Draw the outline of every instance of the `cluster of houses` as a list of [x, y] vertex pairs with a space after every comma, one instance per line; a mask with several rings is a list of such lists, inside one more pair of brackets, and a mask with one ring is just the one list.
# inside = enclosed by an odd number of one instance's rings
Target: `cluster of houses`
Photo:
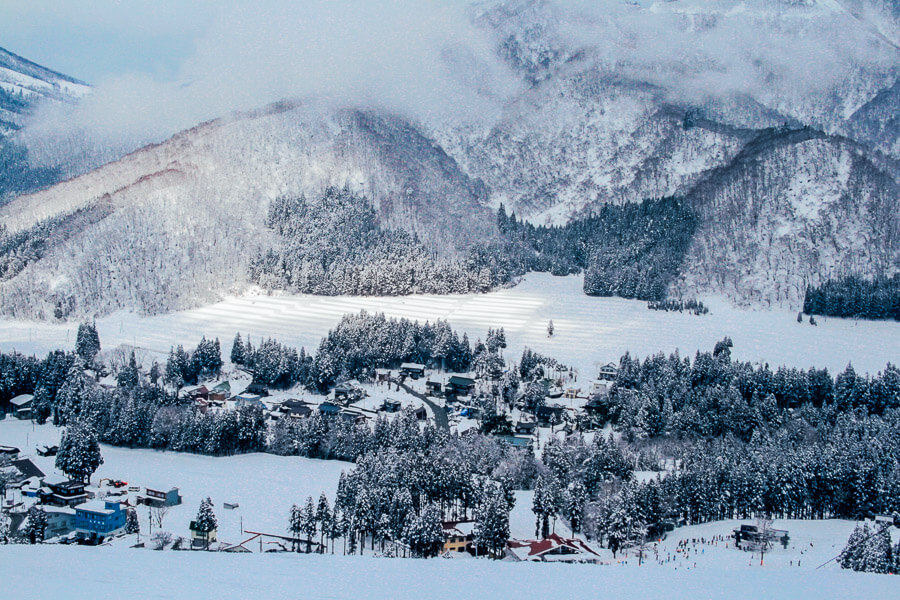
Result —
[[126, 482], [116, 482], [102, 499], [83, 482], [52, 474], [46, 475], [29, 458], [19, 458], [19, 449], [8, 446], [0, 446], [0, 452], [11, 459], [3, 469], [7, 480], [7, 490], [12, 492], [12, 498], [8, 500], [9, 493], [4, 494], [0, 510], [9, 515], [11, 534], [16, 535], [26, 522], [28, 508], [37, 504], [47, 517], [47, 526], [44, 532], [44, 539], [59, 537], [82, 543], [99, 543], [104, 539], [123, 532], [126, 524], [127, 510], [134, 505], [169, 506], [180, 504], [182, 500], [177, 488], [156, 488], [132, 486], [127, 490], [134, 493], [133, 502], [125, 496], [127, 491], [116, 489], [114, 485], [127, 486]]
[[[306, 418], [317, 412], [325, 416], [333, 416], [351, 423], [365, 424], [375, 417], [378, 412], [393, 413], [401, 411], [402, 405], [400, 401], [389, 398], [385, 399], [379, 407], [373, 409], [354, 406], [370, 395], [358, 380], [350, 380], [336, 384], [326, 400], [317, 403], [295, 398], [273, 400], [266, 385], [256, 383], [250, 383], [242, 393], [232, 395], [230, 382], [226, 381], [211, 388], [202, 385], [184, 388], [180, 391], [181, 397], [192, 401], [201, 412], [222, 411], [253, 405], [261, 407], [273, 421], [285, 418], [294, 419]], [[376, 374], [376, 381], [391, 381], [392, 371], [380, 368]], [[414, 412], [418, 419], [423, 420], [427, 418], [426, 408], [419, 406]], [[418, 365], [414, 365], [411, 372], [418, 373]], [[421, 373], [425, 374], [423, 365]]]
[[[511, 539], [507, 542], [503, 558], [509, 561], [591, 563], [599, 563], [602, 554], [584, 540], [577, 538], [567, 538], [552, 532], [548, 537], [541, 539]], [[444, 543], [442, 550], [445, 557], [460, 553], [467, 553], [471, 555], [478, 555], [478, 549], [474, 543], [474, 521], [449, 521], [443, 523]]]

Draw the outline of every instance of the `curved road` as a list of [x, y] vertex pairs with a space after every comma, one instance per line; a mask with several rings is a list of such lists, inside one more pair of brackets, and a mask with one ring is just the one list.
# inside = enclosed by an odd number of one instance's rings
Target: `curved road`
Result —
[[434, 403], [426, 396], [417, 391], [414, 390], [401, 381], [400, 380], [392, 379], [391, 381], [396, 384], [411, 395], [421, 400], [429, 406], [434, 416], [437, 427], [449, 431], [449, 422], [446, 411], [444, 408]]

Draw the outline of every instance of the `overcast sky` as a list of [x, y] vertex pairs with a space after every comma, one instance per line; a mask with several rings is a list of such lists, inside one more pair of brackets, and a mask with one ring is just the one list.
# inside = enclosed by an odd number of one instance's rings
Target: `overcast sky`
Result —
[[[95, 85], [94, 93], [75, 107], [50, 107], [32, 118], [38, 126], [27, 128], [36, 136], [70, 129], [76, 137], [90, 130], [93, 136], [127, 139], [126, 144], [160, 139], [203, 120], [289, 98], [319, 97], [347, 105], [389, 109], [428, 122], [458, 122], [475, 118], [487, 124], [525, 84], [498, 55], [499, 32], [474, 24], [469, 0], [0, 0], [0, 45], [42, 65]], [[548, 11], [538, 25], [550, 29], [549, 43], [590, 58], [579, 64], [659, 85], [677, 99], [696, 103], [711, 95], [749, 94], [784, 104], [830, 92], [860, 68], [888, 74], [898, 71], [898, 53], [836, 4], [806, 5], [780, 0], [688, 0], [635, 5], [631, 0], [558, 0], [518, 14], [525, 21], [535, 12]], [[481, 9], [497, 0], [476, 0]]]
[[0, 5], [0, 46], [44, 66], [90, 83], [96, 83], [107, 77], [130, 73], [146, 73], [161, 77], [173, 77], [182, 62], [193, 53], [195, 41], [207, 31], [217, 17], [230, 3], [224, 0], [1, 0]]

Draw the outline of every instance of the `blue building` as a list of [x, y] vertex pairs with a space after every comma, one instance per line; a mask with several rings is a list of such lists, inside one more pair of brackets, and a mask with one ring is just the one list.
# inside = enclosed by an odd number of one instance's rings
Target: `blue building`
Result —
[[98, 536], [107, 536], [125, 527], [126, 519], [126, 512], [118, 502], [94, 500], [75, 507], [75, 529], [80, 533]]

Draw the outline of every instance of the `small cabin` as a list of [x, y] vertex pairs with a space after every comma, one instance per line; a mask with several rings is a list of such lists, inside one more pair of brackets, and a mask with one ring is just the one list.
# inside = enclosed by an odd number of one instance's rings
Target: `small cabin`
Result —
[[269, 391], [266, 385], [257, 382], [253, 382], [244, 390], [243, 394], [252, 395], [263, 397], [269, 396]]
[[425, 386], [427, 395], [438, 396], [442, 394], [442, 382], [438, 381], [427, 380]]
[[382, 406], [382, 410], [387, 413], [395, 413], [400, 411], [402, 406], [400, 401], [389, 398], [384, 400]]
[[22, 394], [12, 398], [10, 401], [12, 414], [19, 419], [30, 419], [31, 415], [34, 398], [33, 394]]
[[212, 529], [209, 531], [200, 531], [196, 521], [191, 520], [189, 527], [191, 534], [192, 547], [197, 548], [204, 548], [213, 543], [217, 542], [217, 529]]
[[389, 382], [391, 379], [392, 370], [379, 368], [375, 370], [375, 379], [376, 383], [380, 383]]
[[425, 375], [425, 365], [417, 363], [403, 363], [399, 371], [401, 376], [409, 377], [415, 380]]
[[469, 395], [475, 387], [475, 379], [466, 376], [458, 375], [452, 375], [448, 380], [445, 387], [446, 393], [454, 395]]
[[171, 487], [167, 492], [160, 488], [156, 489], [146, 487], [143, 496], [138, 498], [138, 504], [143, 504], [156, 507], [167, 506], [174, 506], [182, 504], [182, 498], [180, 495], [179, 488], [175, 487]]
[[427, 412], [425, 408], [420, 406], [420, 407], [415, 410], [414, 415], [419, 421], [423, 421], [428, 418], [427, 417]]
[[615, 381], [617, 377], [618, 371], [618, 367], [613, 363], [611, 362], [599, 368], [597, 380]]
[[532, 435], [537, 427], [537, 422], [533, 421], [523, 421], [521, 420], [516, 423], [515, 428], [515, 433], [525, 435]]

